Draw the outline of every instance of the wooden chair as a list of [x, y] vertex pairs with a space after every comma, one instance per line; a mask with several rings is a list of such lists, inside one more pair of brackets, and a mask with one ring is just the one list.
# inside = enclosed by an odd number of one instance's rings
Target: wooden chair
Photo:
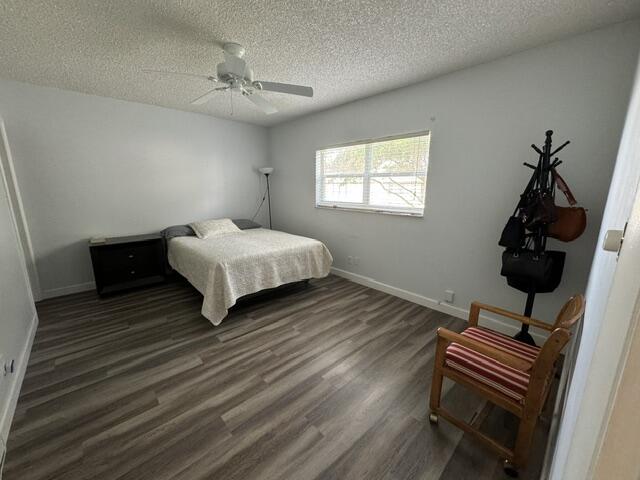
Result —
[[[469, 314], [469, 326], [461, 334], [440, 327], [437, 332], [437, 344], [430, 399], [430, 423], [437, 424], [439, 416], [472, 435], [497, 452], [504, 460], [505, 473], [517, 477], [517, 470], [526, 464], [536, 423], [545, 403], [555, 371], [555, 365], [561, 351], [570, 339], [570, 328], [583, 316], [585, 304], [584, 295], [577, 295], [570, 298], [561, 309], [553, 325], [489, 305], [473, 302]], [[493, 403], [516, 415], [520, 420], [514, 448], [510, 449], [484, 434], [470, 424], [455, 417], [440, 405], [443, 376], [476, 391]], [[480, 309], [551, 332], [542, 347], [530, 346], [498, 333], [478, 326]]]

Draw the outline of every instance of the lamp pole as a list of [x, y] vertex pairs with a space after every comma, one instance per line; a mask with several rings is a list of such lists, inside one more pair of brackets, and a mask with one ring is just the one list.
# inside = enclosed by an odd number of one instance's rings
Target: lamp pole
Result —
[[271, 209], [270, 202], [270, 196], [269, 177], [270, 173], [265, 173], [266, 180], [267, 186], [268, 209], [269, 213], [269, 228], [272, 229]]
[[[265, 174], [267, 187], [266, 194], [268, 198], [269, 220], [269, 229], [272, 229], [271, 208], [270, 195], [270, 191], [269, 176], [273, 173], [274, 169], [273, 167], [262, 167], [257, 170], [264, 175]], [[263, 197], [260, 207], [262, 207], [265, 198]]]

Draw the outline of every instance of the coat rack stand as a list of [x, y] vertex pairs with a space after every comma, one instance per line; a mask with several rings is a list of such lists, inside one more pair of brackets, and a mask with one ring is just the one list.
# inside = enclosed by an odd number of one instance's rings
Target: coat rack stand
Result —
[[[548, 130], [545, 134], [545, 141], [542, 150], [534, 144], [530, 145], [539, 155], [539, 160], [536, 166], [526, 163], [524, 165], [534, 170], [534, 171], [527, 187], [521, 198], [521, 204], [529, 193], [536, 190], [539, 195], [553, 197], [554, 195], [555, 184], [552, 176], [552, 170], [563, 162], [556, 157], [552, 162], [553, 157], [570, 143], [568, 140], [555, 150], [552, 150], [552, 140], [553, 130]], [[539, 225], [528, 235], [531, 240], [534, 252], [538, 255], [543, 255], [546, 249], [547, 231], [547, 225]], [[527, 317], [531, 317], [536, 295], [538, 289], [535, 281], [532, 281], [529, 287], [523, 315]], [[536, 345], [533, 339], [529, 332], [529, 325], [523, 324], [520, 331], [514, 337], [515, 339], [531, 345]]]

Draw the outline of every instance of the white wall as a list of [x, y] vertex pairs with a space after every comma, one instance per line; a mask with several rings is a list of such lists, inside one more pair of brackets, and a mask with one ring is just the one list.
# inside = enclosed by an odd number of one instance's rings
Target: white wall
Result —
[[[560, 155], [564, 162], [560, 169], [581, 203], [588, 208], [589, 226], [584, 236], [569, 245], [551, 242], [550, 247], [568, 250], [563, 283], [555, 293], [539, 295], [533, 313], [541, 318], [551, 318], [568, 295], [584, 290], [622, 128], [640, 42], [640, 24], [636, 21], [585, 34], [415, 85], [308, 116], [270, 129], [270, 156], [274, 167], [272, 199], [275, 228], [322, 239], [334, 254], [335, 266], [432, 299], [442, 300], [446, 288], [456, 291], [455, 305], [465, 309], [474, 298], [522, 311], [525, 295], [510, 288], [499, 274], [501, 249], [496, 242], [531, 172], [522, 166], [523, 161], [536, 162], [536, 155], [529, 147], [530, 143], [542, 144], [546, 129], [554, 129], [556, 145], [568, 138], [573, 143]], [[425, 218], [415, 218], [314, 209], [314, 150], [323, 146], [427, 129], [432, 132]], [[360, 256], [360, 266], [347, 266], [346, 256]]]
[[244, 218], [253, 216], [260, 193], [260, 176], [255, 169], [267, 162], [267, 133], [265, 128], [196, 114], [7, 81], [0, 81], [0, 117], [4, 118], [29, 226], [43, 296], [54, 296], [92, 287], [93, 277], [87, 243], [91, 236], [114, 236], [158, 231], [166, 226], [219, 216]]
[[591, 477], [592, 458], [596, 454], [608, 421], [608, 407], [618, 382], [627, 343], [632, 336], [632, 314], [625, 312], [627, 308], [632, 310], [637, 296], [638, 283], [633, 277], [624, 275], [624, 263], [635, 273], [639, 272], [638, 257], [633, 252], [638, 249], [637, 232], [640, 219], [632, 216], [640, 179], [640, 69], [638, 69], [633, 96], [626, 116], [626, 120], [600, 231], [598, 245], [602, 245], [607, 229], [622, 230], [628, 220], [629, 226], [619, 261], [616, 254], [597, 248], [591, 269], [587, 291], [587, 304], [580, 344], [561, 422], [550, 479], [579, 480]]
[[[17, 400], [19, 390], [25, 370], [37, 321], [35, 308], [28, 284], [24, 255], [19, 242], [15, 221], [10, 206], [10, 201], [5, 180], [4, 157], [0, 163], [0, 459], [2, 455], [1, 446], [5, 444]], [[15, 371], [5, 376], [2, 375], [4, 365], [9, 363], [15, 359]], [[4, 156], [5, 149], [0, 147], [0, 155]]]

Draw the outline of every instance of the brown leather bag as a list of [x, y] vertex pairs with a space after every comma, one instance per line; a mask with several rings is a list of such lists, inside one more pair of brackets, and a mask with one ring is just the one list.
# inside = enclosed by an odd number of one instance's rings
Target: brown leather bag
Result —
[[569, 242], [575, 240], [585, 231], [587, 222], [585, 209], [581, 207], [560, 207], [556, 206], [556, 212], [558, 219], [553, 223], [548, 225], [547, 232], [549, 236], [564, 242]]
[[587, 222], [586, 217], [586, 210], [581, 207], [576, 207], [577, 202], [575, 198], [563, 178], [553, 168], [552, 174], [558, 189], [562, 191], [567, 199], [570, 207], [555, 207], [555, 212], [557, 217], [556, 221], [548, 225], [547, 230], [548, 236], [555, 238], [561, 241], [568, 242], [575, 240], [585, 231]]

